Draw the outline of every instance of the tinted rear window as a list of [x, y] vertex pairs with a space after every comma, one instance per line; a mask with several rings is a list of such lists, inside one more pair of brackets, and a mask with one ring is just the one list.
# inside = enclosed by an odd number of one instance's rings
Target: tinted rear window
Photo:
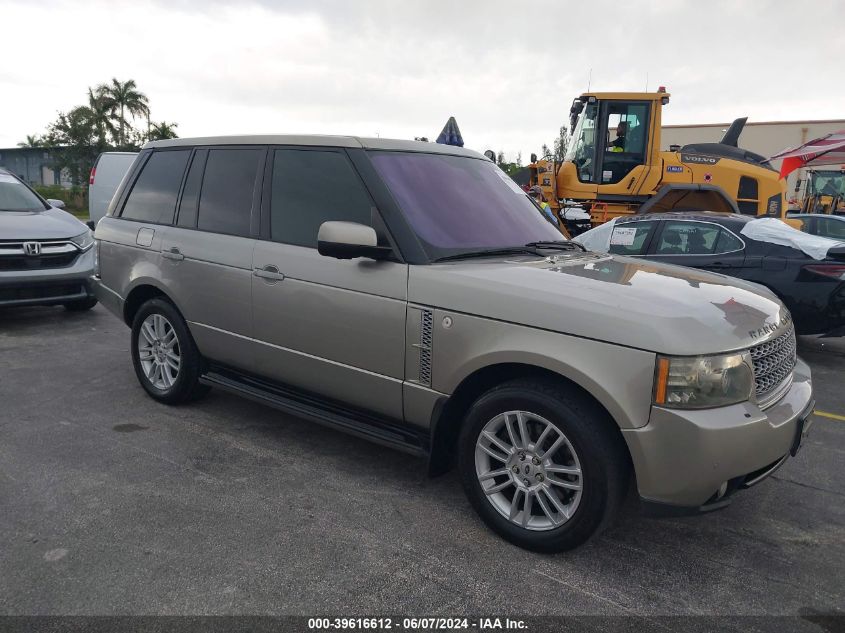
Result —
[[191, 150], [153, 152], [134, 185], [124, 206], [121, 216], [123, 218], [158, 224], [168, 224], [172, 223], [176, 205], [177, 196]]
[[205, 231], [245, 236], [250, 235], [250, 221], [254, 189], [260, 159], [265, 149], [214, 149], [209, 151], [200, 197], [198, 213], [198, 228]]

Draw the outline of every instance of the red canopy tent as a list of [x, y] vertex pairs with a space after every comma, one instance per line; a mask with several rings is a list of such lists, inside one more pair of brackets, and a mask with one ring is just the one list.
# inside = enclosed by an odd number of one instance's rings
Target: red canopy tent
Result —
[[845, 130], [841, 130], [813, 140], [794, 148], [783, 150], [771, 157], [769, 161], [783, 159], [780, 171], [780, 178], [786, 178], [792, 171], [805, 166], [818, 166], [845, 163]]

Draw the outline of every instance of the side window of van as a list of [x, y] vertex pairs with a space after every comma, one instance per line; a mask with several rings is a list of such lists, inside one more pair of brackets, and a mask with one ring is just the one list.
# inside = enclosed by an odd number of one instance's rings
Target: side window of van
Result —
[[309, 150], [281, 149], [274, 151], [271, 200], [271, 240], [278, 242], [316, 248], [319, 226], [326, 221], [345, 221], [371, 225], [373, 202], [345, 154], [336, 150]]
[[122, 218], [157, 224], [168, 224], [172, 223], [176, 205], [177, 196], [191, 150], [155, 151], [146, 162], [127, 199], [121, 214]]
[[212, 232], [244, 236], [250, 236], [250, 222], [253, 197], [260, 159], [264, 149], [213, 149], [209, 151], [199, 199], [197, 227], [201, 230]]

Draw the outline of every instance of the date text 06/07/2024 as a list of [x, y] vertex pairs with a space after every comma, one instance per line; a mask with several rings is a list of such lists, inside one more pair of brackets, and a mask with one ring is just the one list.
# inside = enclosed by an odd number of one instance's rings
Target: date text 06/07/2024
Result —
[[309, 618], [307, 627], [311, 630], [458, 630], [475, 630], [484, 631], [507, 630], [526, 630], [527, 626], [523, 620], [517, 619], [492, 617], [474, 619], [458, 617], [454, 618], [442, 617], [407, 617], [403, 618], [381, 617], [374, 617], [336, 618]]

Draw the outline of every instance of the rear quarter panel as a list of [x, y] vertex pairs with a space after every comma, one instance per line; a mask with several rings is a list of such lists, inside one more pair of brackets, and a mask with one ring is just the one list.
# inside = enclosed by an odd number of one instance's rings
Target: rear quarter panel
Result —
[[[145, 284], [155, 286], [163, 291], [160, 253], [162, 241], [166, 227], [159, 227], [131, 221], [105, 217], [97, 226], [96, 237], [99, 241], [100, 275], [100, 284], [124, 301], [135, 287]], [[139, 230], [153, 230], [153, 236], [149, 246], [142, 246], [137, 243]], [[178, 309], [182, 309], [177, 299], [171, 296]]]

